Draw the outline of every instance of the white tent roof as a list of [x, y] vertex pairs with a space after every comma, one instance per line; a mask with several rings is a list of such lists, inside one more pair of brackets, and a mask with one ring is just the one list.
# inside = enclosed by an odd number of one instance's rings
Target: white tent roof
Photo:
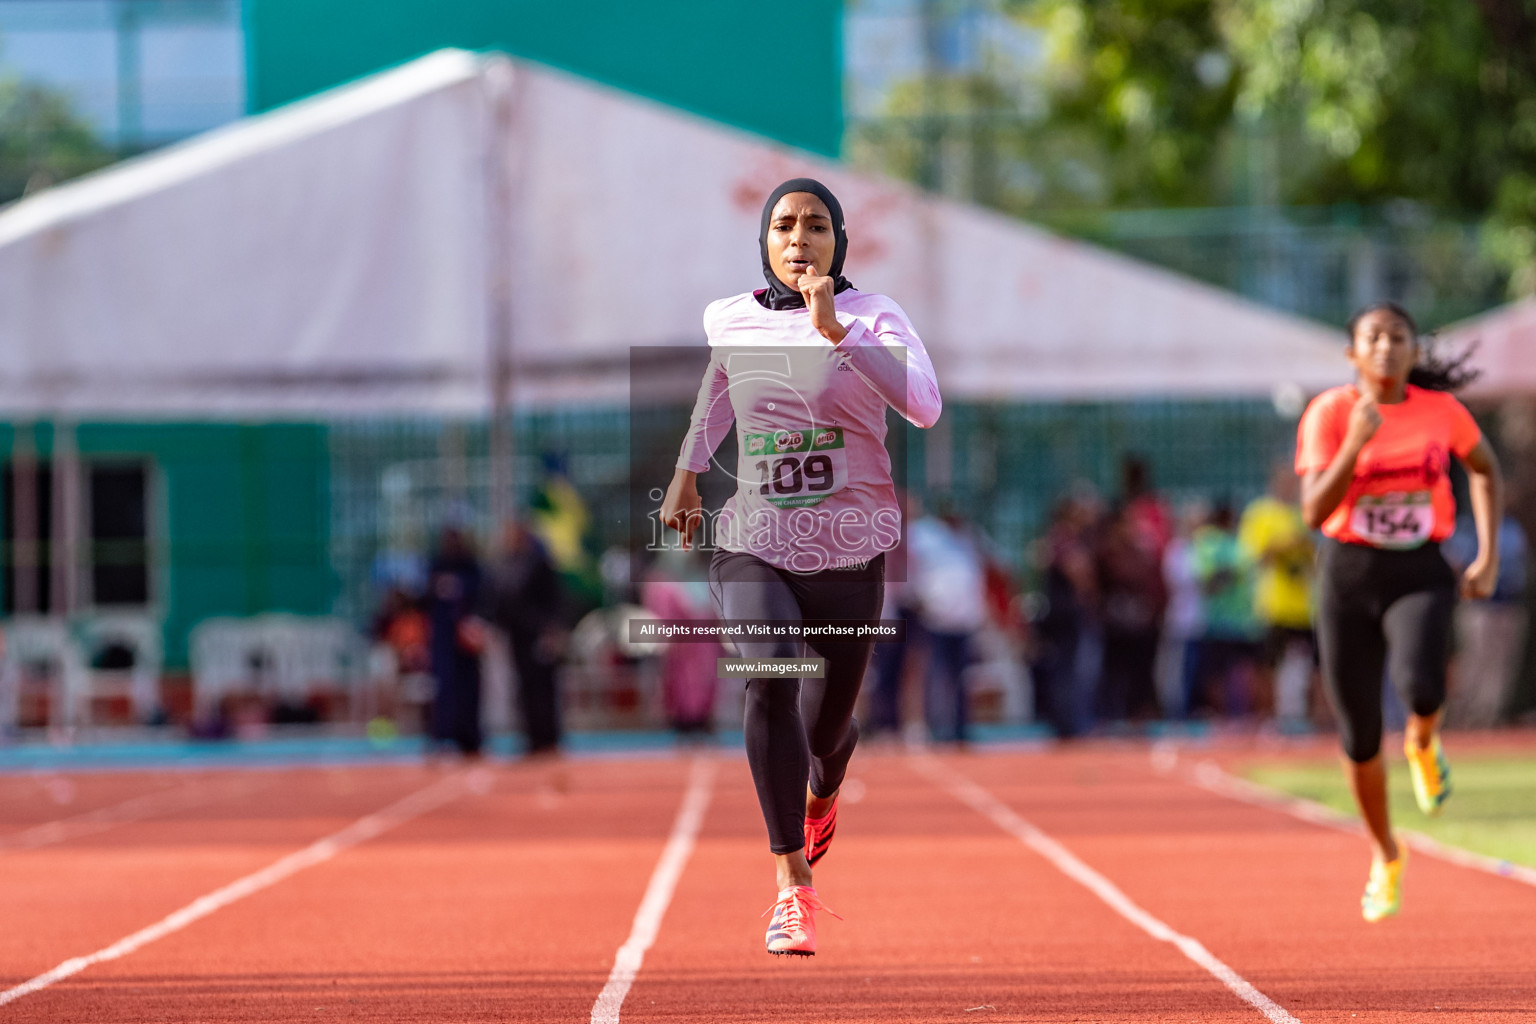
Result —
[[1446, 328], [1438, 336], [1453, 351], [1463, 351], [1467, 346], [1476, 345], [1471, 364], [1481, 371], [1481, 376], [1466, 389], [1470, 398], [1490, 398], [1536, 394], [1536, 298], [1526, 298]]
[[0, 211], [0, 411], [10, 415], [223, 416], [482, 411], [489, 405], [497, 243], [504, 243], [515, 395], [522, 402], [625, 400], [631, 346], [699, 345], [705, 303], [761, 284], [756, 239], [761, 198], [782, 178], [805, 173], [822, 179], [843, 199], [851, 238], [847, 275], [861, 288], [889, 293], [907, 309], [933, 354], [946, 396], [961, 398], [1265, 395], [1286, 384], [1314, 391], [1348, 377], [1334, 333], [1188, 279], [983, 211], [924, 195], [649, 102], [527, 64], [447, 51], [45, 192]]

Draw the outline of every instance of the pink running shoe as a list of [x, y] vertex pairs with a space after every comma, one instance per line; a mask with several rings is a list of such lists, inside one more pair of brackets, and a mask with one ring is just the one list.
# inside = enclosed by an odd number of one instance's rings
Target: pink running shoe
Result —
[[826, 815], [820, 818], [805, 818], [804, 833], [805, 850], [808, 863], [813, 866], [827, 853], [836, 828], [837, 818], [837, 800], [835, 795], [834, 800]]
[[776, 904], [763, 914], [773, 914], [766, 936], [767, 951], [774, 955], [815, 956], [817, 939], [815, 913], [819, 909], [842, 919], [820, 901], [814, 888], [807, 886], [791, 886], [780, 891]]

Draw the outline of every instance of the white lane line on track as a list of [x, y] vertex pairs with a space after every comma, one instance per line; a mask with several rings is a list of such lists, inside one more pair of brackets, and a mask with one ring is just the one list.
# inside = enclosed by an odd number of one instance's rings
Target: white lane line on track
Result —
[[239, 779], [220, 784], [204, 781], [138, 795], [111, 805], [69, 817], [40, 824], [0, 837], [0, 851], [34, 849], [100, 833], [121, 825], [139, 821], [172, 811], [186, 810], [227, 797], [250, 792], [259, 787], [255, 780]]
[[622, 1004], [640, 969], [645, 954], [653, 943], [682, 873], [692, 852], [710, 800], [716, 765], [714, 758], [700, 757], [693, 763], [688, 787], [667, 843], [655, 868], [634, 919], [630, 936], [617, 952], [611, 973], [591, 1011], [590, 1024], [618, 1024]]
[[1170, 944], [1221, 982], [1236, 996], [1262, 1014], [1273, 1024], [1300, 1024], [1299, 1020], [1243, 978], [1194, 938], [1180, 933], [1136, 904], [1111, 881], [1081, 860], [1063, 845], [1029, 822], [978, 784], [927, 756], [917, 756], [912, 762], [918, 772], [1019, 840], [1063, 873], [1086, 888], [1119, 914], [1153, 938]]
[[[1316, 802], [1282, 793], [1232, 775], [1213, 762], [1201, 761], [1186, 774], [1187, 780], [1195, 786], [1231, 799], [1287, 814], [1310, 823], [1355, 834], [1364, 834], [1358, 819]], [[1479, 871], [1536, 887], [1536, 870], [1445, 844], [1415, 830], [1396, 828], [1395, 833], [1415, 850], [1461, 867]]]
[[334, 833], [263, 868], [199, 898], [166, 917], [94, 953], [67, 960], [50, 970], [0, 993], [0, 1007], [84, 971], [92, 965], [125, 957], [146, 945], [182, 929], [228, 905], [264, 889], [449, 802], [466, 791], [479, 788], [480, 779], [472, 772], [452, 775], [360, 819]]

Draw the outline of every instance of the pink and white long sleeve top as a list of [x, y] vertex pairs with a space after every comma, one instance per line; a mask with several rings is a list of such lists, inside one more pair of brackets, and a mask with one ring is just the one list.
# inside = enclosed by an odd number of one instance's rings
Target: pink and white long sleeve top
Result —
[[779, 567], [802, 573], [858, 565], [898, 545], [901, 523], [885, 440], [887, 404], [920, 428], [936, 423], [942, 404], [932, 362], [903, 310], [885, 295], [848, 290], [836, 296], [837, 318], [849, 333], [835, 347], [812, 326], [809, 309], [773, 310], [763, 307], [750, 292], [711, 303], [703, 316], [711, 354], [677, 466], [696, 472], [706, 472], [733, 419], [737, 429], [738, 454], [735, 491], [716, 519], [716, 544], [723, 549], [749, 553]]

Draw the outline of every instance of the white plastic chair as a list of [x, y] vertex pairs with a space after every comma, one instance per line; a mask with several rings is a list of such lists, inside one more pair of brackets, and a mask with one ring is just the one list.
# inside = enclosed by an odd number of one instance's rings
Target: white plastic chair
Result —
[[277, 613], [246, 618], [217, 618], [205, 620], [193, 629], [190, 640], [195, 708], [199, 714], [208, 712], [231, 692], [252, 692], [266, 699], [305, 700], [317, 689], [331, 688], [351, 692], [355, 681], [366, 673], [367, 646], [346, 621], [333, 617], [308, 617]]
[[[148, 615], [124, 612], [91, 614], [80, 619], [73, 630], [84, 669], [77, 677], [77, 689], [69, 695], [77, 722], [89, 723], [94, 700], [101, 697], [125, 696], [129, 699], [135, 720], [141, 723], [148, 721], [161, 706], [159, 686], [163, 662], [162, 632], [158, 620]], [[102, 669], [91, 667], [100, 653], [113, 646], [119, 646], [131, 652], [132, 666], [126, 669]]]
[[278, 613], [258, 617], [265, 646], [274, 656], [274, 680], [278, 692], [285, 698], [298, 701], [306, 700], [315, 690], [339, 690], [351, 694], [353, 682], [365, 673], [366, 645], [346, 621], [332, 617], [307, 617]]
[[89, 685], [85, 677], [85, 667], [65, 621], [49, 616], [14, 616], [4, 624], [4, 650], [0, 662], [0, 724], [16, 726], [21, 691], [28, 679], [39, 670], [49, 679], [49, 725], [69, 727], [77, 724], [78, 706], [73, 697]]
[[242, 691], [263, 691], [268, 662], [260, 632], [252, 619], [219, 617], [205, 620], [194, 627], [189, 636], [189, 653], [193, 678], [193, 702], [195, 714], [201, 717], [216, 707], [227, 694]]
[[[652, 613], [638, 605], [622, 604], [590, 611], [574, 628], [570, 640], [572, 660], [562, 675], [562, 697], [570, 728], [654, 727], [666, 723], [662, 702], [658, 660], [656, 656], [664, 644], [629, 640], [629, 621], [656, 619]], [[635, 691], [635, 707], [621, 710], [614, 704], [613, 695], [622, 680], [625, 689]], [[617, 666], [610, 660], [615, 653], [634, 660], [634, 665]]]

